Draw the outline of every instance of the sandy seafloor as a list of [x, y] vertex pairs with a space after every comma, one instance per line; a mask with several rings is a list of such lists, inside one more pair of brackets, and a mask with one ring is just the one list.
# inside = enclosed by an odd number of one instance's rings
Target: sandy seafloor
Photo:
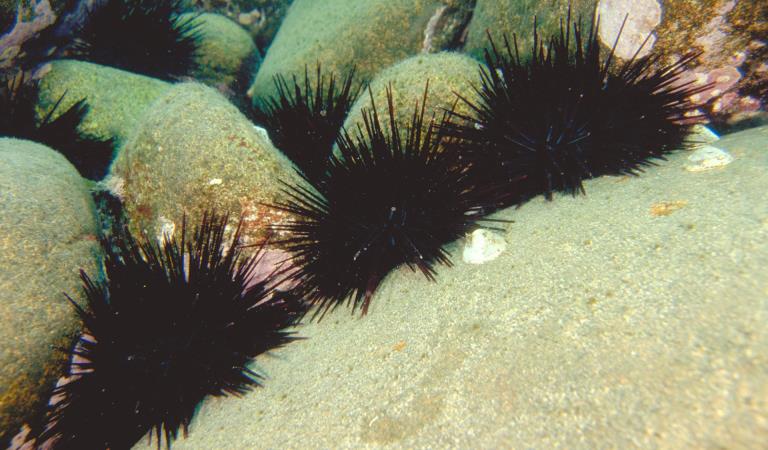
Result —
[[[606, 177], [586, 182], [587, 196], [559, 196], [551, 203], [538, 198], [518, 209], [503, 211], [496, 216], [516, 221], [506, 225], [507, 250], [497, 259], [479, 266], [462, 262], [460, 243], [451, 246], [455, 267], [440, 267], [436, 284], [405, 268], [390, 276], [375, 296], [369, 314], [361, 319], [342, 307], [319, 323], [303, 325], [298, 332], [307, 338], [256, 362], [269, 376], [265, 386], [240, 399], [226, 398], [206, 400], [192, 426], [190, 436], [173, 443], [176, 449], [313, 448], [766, 448], [768, 444], [768, 135], [768, 126], [725, 137], [713, 145], [728, 150], [736, 160], [723, 168], [696, 173], [684, 170], [689, 152], [678, 153], [640, 177]], [[681, 208], [657, 217], [650, 212], [661, 202], [673, 202]], [[136, 448], [155, 448], [145, 442]]]

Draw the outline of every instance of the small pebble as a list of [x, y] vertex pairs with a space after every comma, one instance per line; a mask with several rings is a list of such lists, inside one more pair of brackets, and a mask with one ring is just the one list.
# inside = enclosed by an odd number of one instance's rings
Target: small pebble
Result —
[[240, 13], [238, 16], [238, 22], [242, 25], [246, 26], [250, 25], [254, 22], [254, 18], [248, 13]]
[[683, 208], [689, 203], [684, 200], [677, 200], [675, 201], [664, 201], [656, 203], [651, 206], [650, 212], [651, 216], [656, 217], [670, 216], [674, 212]]
[[699, 172], [709, 170], [729, 164], [734, 160], [733, 156], [725, 150], [715, 147], [709, 145], [705, 145], [698, 149], [688, 156], [689, 164], [686, 164], [685, 169], [691, 172]]
[[507, 244], [503, 236], [497, 234], [490, 230], [483, 229], [479, 229], [474, 231], [466, 238], [462, 256], [464, 262], [472, 264], [482, 264], [496, 259], [506, 249]]

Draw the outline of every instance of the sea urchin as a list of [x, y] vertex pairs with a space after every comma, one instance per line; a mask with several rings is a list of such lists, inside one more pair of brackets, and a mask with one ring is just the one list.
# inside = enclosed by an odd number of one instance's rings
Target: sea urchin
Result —
[[56, 388], [48, 425], [38, 442], [51, 440], [55, 448], [100, 449], [128, 449], [150, 431], [156, 436], [158, 448], [164, 440], [169, 448], [181, 428], [185, 435], [198, 405], [206, 396], [241, 395], [260, 383], [263, 376], [246, 367], [251, 358], [296, 339], [286, 328], [294, 325], [305, 312], [304, 301], [272, 290], [272, 279], [251, 280], [261, 253], [246, 258], [241, 255], [239, 226], [228, 246], [224, 243], [227, 218], [211, 214], [203, 217], [202, 224], [188, 241], [183, 225], [180, 241], [169, 236], [161, 245], [153, 241], [137, 242], [126, 230], [104, 244], [106, 255], [104, 263], [106, 282], [97, 282], [81, 271], [87, 303], [85, 309], [71, 300], [84, 324], [84, 333], [72, 351], [75, 361], [71, 380]]
[[354, 68], [343, 78], [337, 90], [336, 77], [332, 74], [326, 78], [317, 64], [315, 81], [313, 87], [306, 67], [302, 88], [294, 75], [290, 84], [283, 75], [278, 75], [273, 79], [278, 94], [274, 97], [256, 99], [250, 113], [252, 120], [266, 127], [275, 146], [288, 156], [301, 171], [310, 179], [316, 179], [324, 173], [328, 157], [339, 134], [350, 107], [357, 97], [360, 89], [359, 85], [353, 86]]
[[168, 80], [173, 80], [189, 75], [196, 66], [196, 60], [201, 39], [200, 22], [195, 15], [182, 16], [183, 4], [182, 0], [106, 0], [94, 6], [89, 15], [85, 24], [78, 29], [73, 44], [69, 49], [72, 57], [110, 66], [153, 77]]
[[318, 179], [304, 178], [311, 186], [288, 186], [285, 192], [288, 199], [272, 206], [293, 214], [297, 220], [277, 226], [278, 232], [288, 232], [288, 237], [279, 242], [292, 254], [293, 271], [291, 277], [299, 281], [300, 295], [319, 306], [315, 316], [346, 302], [366, 313], [373, 293], [389, 272], [401, 265], [420, 270], [429, 280], [435, 279], [434, 264], [451, 264], [445, 245], [463, 236], [474, 224], [499, 203], [495, 190], [476, 186], [456, 154], [446, 149], [433, 119], [423, 128], [427, 89], [420, 107], [416, 106], [409, 126], [403, 134], [396, 122], [391, 87], [387, 91], [389, 117], [381, 121], [375, 105], [363, 111], [364, 129], [359, 125], [354, 136], [345, 129], [337, 141], [338, 153], [331, 154], [325, 175]]
[[685, 67], [697, 57], [696, 53], [687, 54], [673, 64], [663, 65], [658, 56], [635, 57], [615, 68], [613, 50], [601, 58], [598, 37], [598, 19], [594, 19], [586, 37], [578, 20], [571, 25], [570, 9], [564, 26], [561, 22], [560, 34], [550, 38], [546, 47], [539, 37], [534, 19], [534, 42], [529, 60], [521, 60], [515, 35], [511, 46], [505, 35], [503, 50], [499, 50], [489, 36], [490, 48], [484, 52], [487, 69], [481, 70], [481, 85], [476, 90], [480, 98], [475, 101], [460, 97], [474, 112], [467, 114], [454, 112], [443, 132], [457, 140], [465, 155], [485, 179], [525, 178], [522, 184], [517, 183], [515, 189], [521, 192], [515, 202], [543, 193], [549, 200], [555, 190], [572, 194], [583, 193], [582, 180], [602, 175], [637, 174], [646, 165], [685, 145], [691, 127], [699, 117], [689, 97], [705, 88], [679, 81]]
[[75, 166], [83, 177], [95, 180], [103, 178], [106, 174], [113, 156], [113, 140], [96, 138], [78, 130], [89, 109], [85, 99], [80, 100], [62, 112], [59, 107], [66, 94], [62, 94], [44, 116], [38, 119], [35, 107], [39, 98], [39, 86], [37, 81], [25, 81], [22, 74], [11, 77], [0, 77], [0, 135], [35, 141], [46, 145], [60, 152]]

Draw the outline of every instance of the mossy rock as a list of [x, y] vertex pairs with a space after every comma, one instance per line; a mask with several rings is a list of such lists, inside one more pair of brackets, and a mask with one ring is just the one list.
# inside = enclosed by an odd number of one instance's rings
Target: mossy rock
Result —
[[67, 356], [56, 348], [68, 347], [79, 328], [79, 319], [63, 293], [81, 303], [81, 282], [77, 271], [82, 268], [90, 274], [97, 274], [98, 246], [94, 208], [88, 189], [76, 169], [59, 152], [30, 141], [2, 138], [0, 144], [0, 255], [0, 340], [0, 447], [5, 448], [6, 441], [47, 402], [49, 392], [58, 377], [63, 375]]
[[43, 69], [44, 74], [40, 82], [40, 94], [38, 106], [41, 115], [48, 111], [63, 96], [65, 96], [58, 108], [59, 113], [65, 111], [72, 105], [82, 99], [86, 99], [90, 109], [81, 126], [81, 131], [102, 139], [116, 138], [119, 143], [126, 139], [148, 107], [152, 103], [172, 85], [169, 83], [145, 76], [109, 67], [86, 62], [71, 60], [58, 60], [52, 62]]
[[233, 0], [221, 1], [199, 0], [190, 0], [190, 4], [196, 9], [223, 15], [236, 22], [248, 32], [259, 49], [265, 49], [269, 46], [293, 0]]
[[314, 68], [318, 61], [326, 72], [341, 76], [356, 67], [358, 78], [369, 80], [380, 70], [421, 51], [424, 44], [425, 31], [430, 24], [430, 19], [447, 4], [437, 0], [369, 0], [365, 1], [331, 0], [324, 1], [308, 0], [296, 0], [291, 6], [273, 42], [249, 91], [250, 97], [265, 97], [275, 95], [273, 77], [278, 74], [303, 76], [306, 67]]
[[[233, 88], [243, 70], [251, 71], [247, 64], [252, 64], [258, 57], [256, 46], [248, 33], [234, 22], [226, 17], [218, 14], [207, 13], [198, 15], [199, 28], [202, 38], [197, 60], [198, 66], [193, 76], [208, 85], [221, 88]], [[181, 17], [189, 16], [194, 14], [186, 14]]]
[[260, 132], [223, 96], [211, 88], [198, 83], [182, 83], [174, 86], [148, 110], [140, 124], [120, 152], [112, 167], [107, 181], [122, 199], [132, 232], [160, 238], [165, 234], [179, 229], [185, 215], [190, 226], [196, 226], [204, 211], [214, 208], [220, 213], [229, 213], [233, 223], [240, 216], [244, 217], [244, 238], [249, 242], [266, 237], [268, 225], [287, 219], [286, 215], [275, 211], [264, 205], [276, 201], [280, 188], [279, 179], [292, 182], [296, 176], [291, 164], [269, 141], [265, 132]]
[[430, 117], [434, 117], [438, 124], [445, 111], [454, 107], [458, 113], [470, 114], [471, 110], [466, 103], [458, 99], [457, 94], [473, 102], [478, 99], [474, 87], [479, 86], [481, 65], [475, 60], [463, 54], [452, 52], [443, 52], [433, 54], [421, 54], [404, 60], [380, 72], [370, 84], [370, 92], [363, 92], [350, 110], [344, 125], [348, 131], [355, 132], [358, 125], [363, 126], [363, 109], [371, 109], [371, 93], [381, 120], [387, 120], [387, 88], [391, 86], [397, 123], [403, 132], [410, 123], [417, 104], [421, 105], [427, 80], [430, 81], [425, 112], [425, 130], [428, 125]]
[[489, 31], [498, 48], [503, 46], [504, 35], [508, 36], [512, 46], [512, 36], [516, 35], [521, 56], [529, 55], [533, 41], [533, 29], [534, 17], [536, 18], [539, 35], [546, 38], [559, 32], [561, 20], [566, 19], [569, 3], [573, 6], [572, 16], [575, 18], [582, 17], [582, 23], [588, 24], [591, 20], [596, 3], [596, 0], [556, 0], [543, 2], [539, 0], [477, 0], [473, 16], [468, 28], [467, 38], [464, 51], [479, 59], [483, 59], [483, 50], [489, 46], [487, 34]]

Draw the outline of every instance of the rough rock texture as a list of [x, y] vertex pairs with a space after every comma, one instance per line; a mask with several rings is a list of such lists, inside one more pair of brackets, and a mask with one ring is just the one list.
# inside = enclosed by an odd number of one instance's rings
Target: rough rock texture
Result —
[[33, 142], [0, 137], [0, 256], [0, 354], [0, 448], [5, 448], [6, 440], [47, 401], [50, 388], [63, 371], [66, 355], [55, 349], [69, 345], [79, 326], [79, 320], [62, 293], [67, 292], [76, 301], [81, 301], [81, 282], [77, 271], [82, 268], [92, 274], [96, 272], [97, 251], [96, 224], [93, 204], [89, 193], [76, 169], [58, 152]]
[[[255, 361], [269, 376], [264, 386], [241, 399], [223, 398], [204, 402], [187, 438], [174, 443], [176, 449], [240, 448], [762, 448], [768, 439], [768, 272], [768, 205], [764, 198], [768, 180], [768, 127], [728, 136], [712, 144], [726, 149], [737, 159], [725, 167], [697, 173], [684, 171], [689, 152], [679, 153], [638, 177], [605, 177], [585, 182], [586, 197], [557, 196], [551, 203], [538, 198], [520, 208], [501, 211], [496, 217], [515, 220], [501, 234], [510, 245], [496, 260], [480, 265], [462, 263], [459, 244], [452, 246], [454, 268], [439, 267], [436, 284], [405, 268], [392, 274], [376, 293], [367, 317], [352, 316], [343, 308], [297, 330], [308, 338]], [[681, 205], [654, 215], [662, 201]], [[144, 440], [137, 448], [152, 449]]]
[[[730, 0], [574, 0], [574, 11], [582, 16], [584, 23], [590, 22], [593, 8], [600, 16], [601, 24], [600, 41], [607, 50], [613, 46], [624, 18], [627, 22], [616, 47], [619, 60], [625, 60], [632, 57], [647, 37], [648, 41], [639, 54], [661, 54], [665, 63], [673, 61], [689, 51], [701, 51], [702, 55], [691, 68], [686, 78], [702, 85], [712, 82], [712, 87], [694, 98], [717, 126], [731, 125], [743, 120], [767, 120], [765, 100], [768, 96], [768, 68], [765, 62], [768, 52], [768, 3]], [[478, 0], [469, 26], [465, 52], [482, 59], [482, 50], [487, 44], [486, 30], [490, 30], [495, 42], [502, 43], [502, 34], [517, 34], [521, 54], [529, 53], [532, 40], [532, 17], [537, 16], [541, 36], [547, 37], [558, 30], [560, 18], [565, 16], [569, 1], [542, 2], [534, 0]]]
[[131, 133], [147, 107], [164, 93], [172, 85], [163, 81], [114, 68], [81, 61], [67, 60], [58, 60], [46, 65], [39, 71], [40, 81], [40, 99], [38, 107], [45, 112], [66, 93], [64, 99], [59, 106], [59, 111], [64, 111], [79, 100], [85, 98], [91, 109], [81, 125], [83, 132], [102, 138], [115, 138], [121, 143]]
[[191, 0], [190, 3], [198, 10], [213, 12], [226, 16], [240, 24], [251, 36], [260, 50], [265, 51], [269, 46], [293, 0]]
[[225, 92], [235, 89], [243, 71], [250, 73], [252, 64], [258, 60], [257, 50], [249, 34], [227, 17], [217, 14], [206, 13], [198, 16], [202, 37], [199, 55], [197, 59], [198, 67], [193, 75], [195, 79]]
[[445, 40], [435, 36], [439, 34], [436, 27], [440, 24], [450, 27], [443, 17], [446, 8], [452, 6], [457, 10], [466, 2], [459, 0], [371, 0], [365, 1], [331, 0], [319, 2], [312, 0], [297, 0], [291, 5], [285, 19], [277, 34], [249, 91], [250, 97], [261, 97], [272, 96], [274, 92], [273, 77], [278, 74], [288, 75], [293, 74], [303, 75], [305, 66], [314, 67], [318, 60], [326, 71], [344, 74], [355, 65], [360, 79], [371, 79], [379, 70], [407, 57], [423, 51], [439, 51], [434, 45]]
[[12, 67], [24, 43], [34, 38], [36, 34], [53, 24], [62, 12], [67, 2], [66, 0], [0, 0], [0, 70]]
[[269, 141], [265, 132], [257, 130], [235, 107], [213, 89], [197, 83], [182, 83], [174, 86], [147, 111], [140, 124], [120, 152], [112, 167], [108, 182], [123, 200], [132, 231], [159, 237], [180, 227], [185, 212], [190, 225], [196, 225], [205, 210], [214, 208], [221, 213], [230, 213], [233, 221], [242, 215], [245, 219], [244, 239], [249, 240], [265, 237], [266, 225], [286, 219], [285, 214], [271, 211], [263, 202], [274, 202], [280, 187], [277, 179], [290, 180], [295, 176], [291, 164]]
[[[417, 102], [421, 104], [426, 82], [429, 79], [429, 88], [426, 113], [426, 126], [433, 113], [437, 122], [441, 119], [444, 109], [450, 109], [457, 99], [457, 93], [472, 101], [476, 100], [476, 94], [472, 87], [480, 84], [479, 69], [480, 64], [472, 58], [455, 52], [443, 52], [434, 54], [424, 54], [411, 57], [381, 71], [369, 84], [378, 112], [386, 119], [387, 109], [386, 88], [391, 85], [398, 123], [402, 129], [409, 125]], [[363, 127], [362, 109], [371, 107], [371, 97], [366, 89], [360, 96], [350, 110], [344, 125], [347, 130], [354, 131], [358, 124]], [[469, 114], [470, 109], [462, 102], [457, 102], [456, 111]]]
[[[544, 2], [537, 0], [477, 0], [471, 22], [469, 24], [464, 51], [479, 59], [483, 58], [483, 49], [488, 46], [487, 32], [490, 32], [493, 39], [497, 46], [503, 46], [503, 35], [507, 35], [511, 41], [513, 33], [517, 35], [519, 50], [523, 58], [529, 54], [533, 41], [533, 21], [536, 16], [540, 36], [549, 36], [559, 30], [560, 20], [566, 16], [570, 0], [553, 0]], [[572, 0], [574, 18], [580, 15], [586, 19], [590, 19], [597, 0]]]
[[38, 72], [41, 77], [39, 109], [46, 111], [66, 93], [64, 99], [59, 106], [59, 111], [64, 111], [80, 99], [86, 99], [90, 109], [81, 125], [82, 131], [100, 138], [115, 138], [121, 143], [131, 133], [149, 105], [172, 85], [163, 81], [113, 68], [75, 60], [58, 60], [47, 64]]
[[759, 1], [711, 0], [696, 2], [688, 0], [665, 0], [662, 5], [663, 13], [662, 21], [656, 30], [657, 40], [653, 50], [671, 58], [690, 50], [703, 51], [699, 66], [693, 69], [693, 77], [701, 82], [713, 83], [713, 87], [698, 99], [703, 102], [714, 97], [720, 97], [707, 109], [715, 123], [729, 124], [759, 116], [768, 121], [765, 111], [768, 106], [768, 69], [766, 62], [768, 39], [768, 3]]

